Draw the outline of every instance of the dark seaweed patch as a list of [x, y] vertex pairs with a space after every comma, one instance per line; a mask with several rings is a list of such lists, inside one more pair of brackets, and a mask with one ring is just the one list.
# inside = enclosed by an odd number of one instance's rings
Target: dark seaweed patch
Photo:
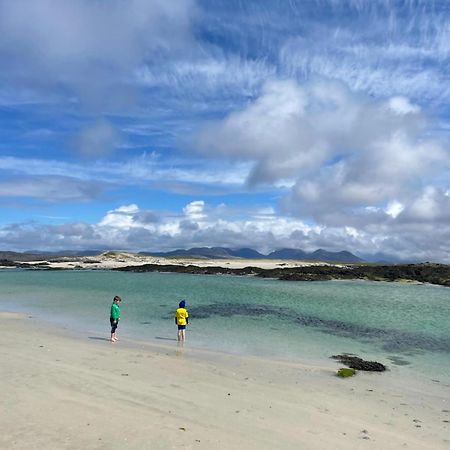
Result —
[[399, 366], [404, 366], [412, 364], [408, 361], [399, 356], [393, 355], [386, 358], [392, 362], [392, 364]]
[[367, 341], [380, 340], [384, 350], [391, 353], [396, 352], [407, 352], [414, 353], [422, 351], [439, 351], [450, 353], [450, 338], [441, 337], [433, 337], [422, 333], [418, 333], [387, 329], [331, 319], [325, 319], [310, 315], [300, 315], [289, 308], [259, 305], [233, 303], [223, 304], [215, 303], [207, 305], [201, 305], [190, 308], [190, 314], [197, 319], [204, 319], [214, 316], [229, 318], [233, 316], [242, 316], [258, 318], [268, 316], [285, 321], [289, 321], [297, 325], [315, 328], [322, 332], [342, 337], [351, 338]]
[[217, 303], [217, 304], [202, 305], [190, 308], [190, 314], [198, 318], [208, 318], [212, 316], [227, 317], [231, 317], [236, 315], [260, 318], [262, 316], [274, 316], [282, 319], [286, 319], [292, 317], [292, 313], [290, 309], [286, 308], [275, 307], [264, 305], [238, 304], [237, 303], [229, 304], [221, 304]]
[[386, 370], [386, 366], [383, 364], [376, 361], [366, 361], [359, 357], [355, 356], [351, 356], [347, 354], [343, 354], [339, 355], [335, 355], [330, 358], [337, 360], [343, 364], [344, 364], [351, 368], [356, 370], [371, 371], [381, 372]]

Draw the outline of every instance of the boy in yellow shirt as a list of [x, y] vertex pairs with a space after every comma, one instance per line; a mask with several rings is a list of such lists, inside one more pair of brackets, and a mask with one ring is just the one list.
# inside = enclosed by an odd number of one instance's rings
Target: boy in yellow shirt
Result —
[[179, 308], [176, 310], [175, 317], [175, 322], [178, 327], [178, 341], [180, 342], [184, 342], [185, 340], [185, 332], [188, 321], [189, 314], [185, 307], [186, 306], [186, 302], [185, 300], [181, 300], [179, 304]]

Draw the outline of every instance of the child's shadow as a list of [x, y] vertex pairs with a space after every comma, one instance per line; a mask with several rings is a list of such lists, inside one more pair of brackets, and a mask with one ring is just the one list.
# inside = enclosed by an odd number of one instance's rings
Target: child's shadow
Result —
[[176, 341], [178, 340], [174, 338], [163, 337], [159, 336], [155, 336], [155, 339], [161, 340]]
[[94, 340], [109, 341], [110, 341], [110, 339], [102, 337], [98, 337], [90, 336], [87, 338]]

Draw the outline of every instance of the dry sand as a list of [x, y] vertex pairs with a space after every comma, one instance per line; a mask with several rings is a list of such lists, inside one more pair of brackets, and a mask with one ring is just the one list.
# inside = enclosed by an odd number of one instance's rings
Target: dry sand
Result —
[[400, 379], [393, 373], [360, 373], [351, 379], [340, 379], [334, 376], [334, 363], [330, 361], [326, 368], [269, 360], [211, 353], [188, 348], [178, 349], [175, 342], [159, 346], [125, 340], [111, 345], [103, 335], [74, 335], [72, 331], [41, 322], [26, 315], [3, 313], [0, 318], [2, 332], [1, 353], [0, 448], [9, 449], [250, 449], [450, 449], [450, 389], [449, 385]]

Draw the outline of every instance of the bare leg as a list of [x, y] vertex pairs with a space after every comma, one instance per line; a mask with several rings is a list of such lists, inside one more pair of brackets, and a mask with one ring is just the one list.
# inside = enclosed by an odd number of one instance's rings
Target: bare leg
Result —
[[111, 342], [116, 342], [118, 339], [116, 329], [117, 331], [118, 321], [117, 319], [116, 321], [112, 321], [111, 326]]
[[111, 331], [111, 342], [115, 342], [117, 339], [116, 332], [114, 328], [114, 331]]

